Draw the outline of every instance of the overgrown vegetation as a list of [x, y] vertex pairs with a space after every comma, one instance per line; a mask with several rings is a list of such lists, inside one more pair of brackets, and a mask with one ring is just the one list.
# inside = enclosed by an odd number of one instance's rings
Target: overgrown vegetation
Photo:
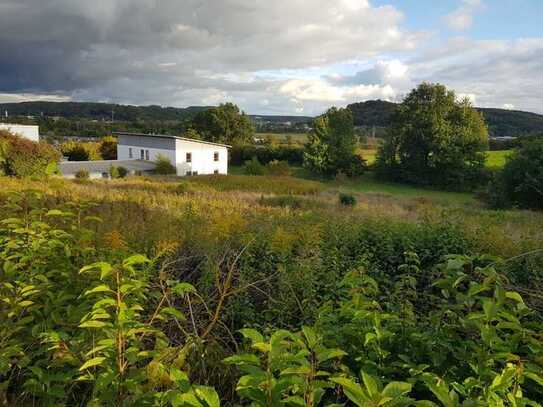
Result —
[[[194, 177], [184, 189], [167, 181], [130, 181], [84, 184], [56, 181], [38, 184], [23, 180], [2, 179], [3, 220], [0, 224], [0, 344], [0, 374], [4, 403], [47, 405], [81, 404], [124, 405], [179, 405], [218, 406], [220, 402], [274, 406], [282, 403], [312, 406], [348, 403], [359, 405], [413, 405], [426, 399], [425, 405], [496, 405], [507, 400], [512, 405], [532, 405], [542, 397], [540, 297], [531, 293], [536, 279], [523, 283], [513, 282], [512, 273], [525, 268], [527, 263], [503, 263], [494, 257], [465, 255], [445, 256], [449, 253], [469, 253], [476, 250], [478, 233], [438, 220], [419, 223], [359, 213], [367, 202], [345, 212], [338, 212], [336, 198], [308, 210], [304, 203], [282, 207], [252, 206], [249, 195], [244, 195], [245, 207], [230, 192], [215, 193], [194, 182], [212, 180], [206, 187], [216, 187], [228, 177]], [[5, 192], [29, 186], [41, 187], [46, 194]], [[146, 256], [133, 254], [136, 248]]]
[[57, 163], [60, 158], [59, 153], [51, 146], [45, 143], [39, 143], [17, 136], [5, 131], [0, 130], [0, 176], [4, 175], [22, 177], [43, 177], [55, 173], [57, 169]]

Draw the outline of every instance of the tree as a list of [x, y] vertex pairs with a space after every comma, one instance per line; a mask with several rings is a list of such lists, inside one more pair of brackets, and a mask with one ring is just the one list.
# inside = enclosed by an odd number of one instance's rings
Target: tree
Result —
[[111, 136], [107, 136], [102, 139], [100, 143], [99, 150], [101, 156], [103, 160], [117, 160], [117, 139]]
[[340, 172], [353, 176], [361, 173], [364, 168], [364, 163], [362, 159], [355, 154], [356, 142], [352, 113], [349, 109], [332, 107], [323, 115], [315, 119], [314, 124], [314, 130], [309, 136], [309, 140], [305, 148], [304, 157], [304, 166], [314, 173], [327, 176], [334, 175]]
[[231, 103], [227, 103], [210, 109], [202, 111], [195, 115], [189, 126], [206, 141], [226, 143], [242, 143], [251, 141], [254, 134], [254, 128], [249, 117], [235, 105]]
[[523, 208], [539, 209], [543, 209], [543, 138], [536, 138], [527, 141], [509, 157], [503, 169], [495, 178], [491, 184], [489, 190], [489, 201], [492, 206], [498, 208], [505, 208], [515, 206]]
[[484, 152], [488, 144], [488, 129], [481, 114], [474, 109], [468, 99], [457, 100], [456, 93], [439, 84], [422, 83], [408, 95], [395, 111], [392, 125], [379, 152], [377, 160], [377, 168], [380, 175], [397, 180], [418, 184], [456, 186], [463, 187], [470, 186], [480, 181], [485, 160]]

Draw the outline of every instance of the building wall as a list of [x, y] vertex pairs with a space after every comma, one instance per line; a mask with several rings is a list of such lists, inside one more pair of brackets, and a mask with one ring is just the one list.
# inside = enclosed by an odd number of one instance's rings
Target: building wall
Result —
[[39, 140], [39, 126], [11, 124], [0, 123], [0, 130], [6, 130], [14, 134], [20, 135], [20, 136], [33, 141], [38, 142]]
[[[228, 151], [226, 147], [178, 139], [153, 136], [131, 136], [119, 135], [117, 150], [119, 160], [141, 159], [141, 150], [145, 151], [143, 159], [151, 161], [156, 161], [159, 155], [165, 156], [177, 168], [177, 175], [182, 176], [196, 172], [200, 175], [213, 174], [217, 171], [220, 174], [228, 174]], [[219, 152], [219, 160], [214, 162], [214, 153]], [[187, 153], [191, 153], [192, 157], [191, 162], [187, 162]], [[130, 157], [130, 149], [132, 149], [132, 157]]]
[[[159, 155], [166, 156], [174, 166], [176, 157], [175, 152], [175, 139], [149, 136], [126, 136], [120, 135], [118, 139], [117, 154], [117, 159], [119, 160], [142, 159], [141, 152], [143, 149], [143, 159], [147, 160], [147, 153], [149, 161], [156, 161]], [[132, 157], [130, 157], [130, 149], [132, 149]]]
[[[228, 151], [226, 147], [219, 146], [176, 139], [176, 158], [175, 163], [177, 170], [177, 175], [181, 176], [188, 175], [187, 172], [193, 173], [196, 172], [200, 175], [214, 174], [216, 170], [220, 174], [228, 174]], [[214, 161], [214, 153], [219, 152], [219, 161]], [[187, 153], [191, 153], [191, 163], [187, 162]]]

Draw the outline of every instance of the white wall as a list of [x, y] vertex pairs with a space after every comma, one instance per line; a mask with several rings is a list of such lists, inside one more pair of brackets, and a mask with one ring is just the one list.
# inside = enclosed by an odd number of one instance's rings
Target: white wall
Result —
[[39, 126], [11, 124], [0, 123], [0, 130], [6, 130], [12, 133], [33, 141], [38, 142], [39, 140]]
[[[146, 147], [135, 146], [125, 145], [117, 145], [117, 159], [120, 160], [141, 159], [141, 150], [144, 150], [144, 158], [146, 160], [145, 151], [149, 151], [149, 161], [156, 161], [159, 155], [161, 155], [169, 159], [173, 166], [175, 164], [176, 156], [173, 150], [162, 149]], [[129, 152], [130, 147], [132, 149], [133, 155], [130, 159]]]
[[[176, 158], [175, 163], [177, 170], [177, 175], [182, 176], [186, 175], [188, 171], [193, 173], [197, 171], [199, 175], [214, 174], [217, 169], [220, 174], [228, 174], [228, 151], [226, 147], [219, 146], [177, 139], [176, 142]], [[192, 163], [187, 163], [186, 158], [186, 153], [192, 153]], [[219, 161], [214, 161], [214, 153], [219, 152]]]

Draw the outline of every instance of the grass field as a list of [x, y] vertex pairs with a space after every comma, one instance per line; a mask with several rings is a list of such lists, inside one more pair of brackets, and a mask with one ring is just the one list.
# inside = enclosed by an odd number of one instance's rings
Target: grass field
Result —
[[504, 151], [491, 151], [487, 152], [487, 157], [486, 164], [487, 168], [494, 169], [498, 169], [502, 168], [505, 164], [507, 156], [511, 154], [512, 150], [506, 150]]

